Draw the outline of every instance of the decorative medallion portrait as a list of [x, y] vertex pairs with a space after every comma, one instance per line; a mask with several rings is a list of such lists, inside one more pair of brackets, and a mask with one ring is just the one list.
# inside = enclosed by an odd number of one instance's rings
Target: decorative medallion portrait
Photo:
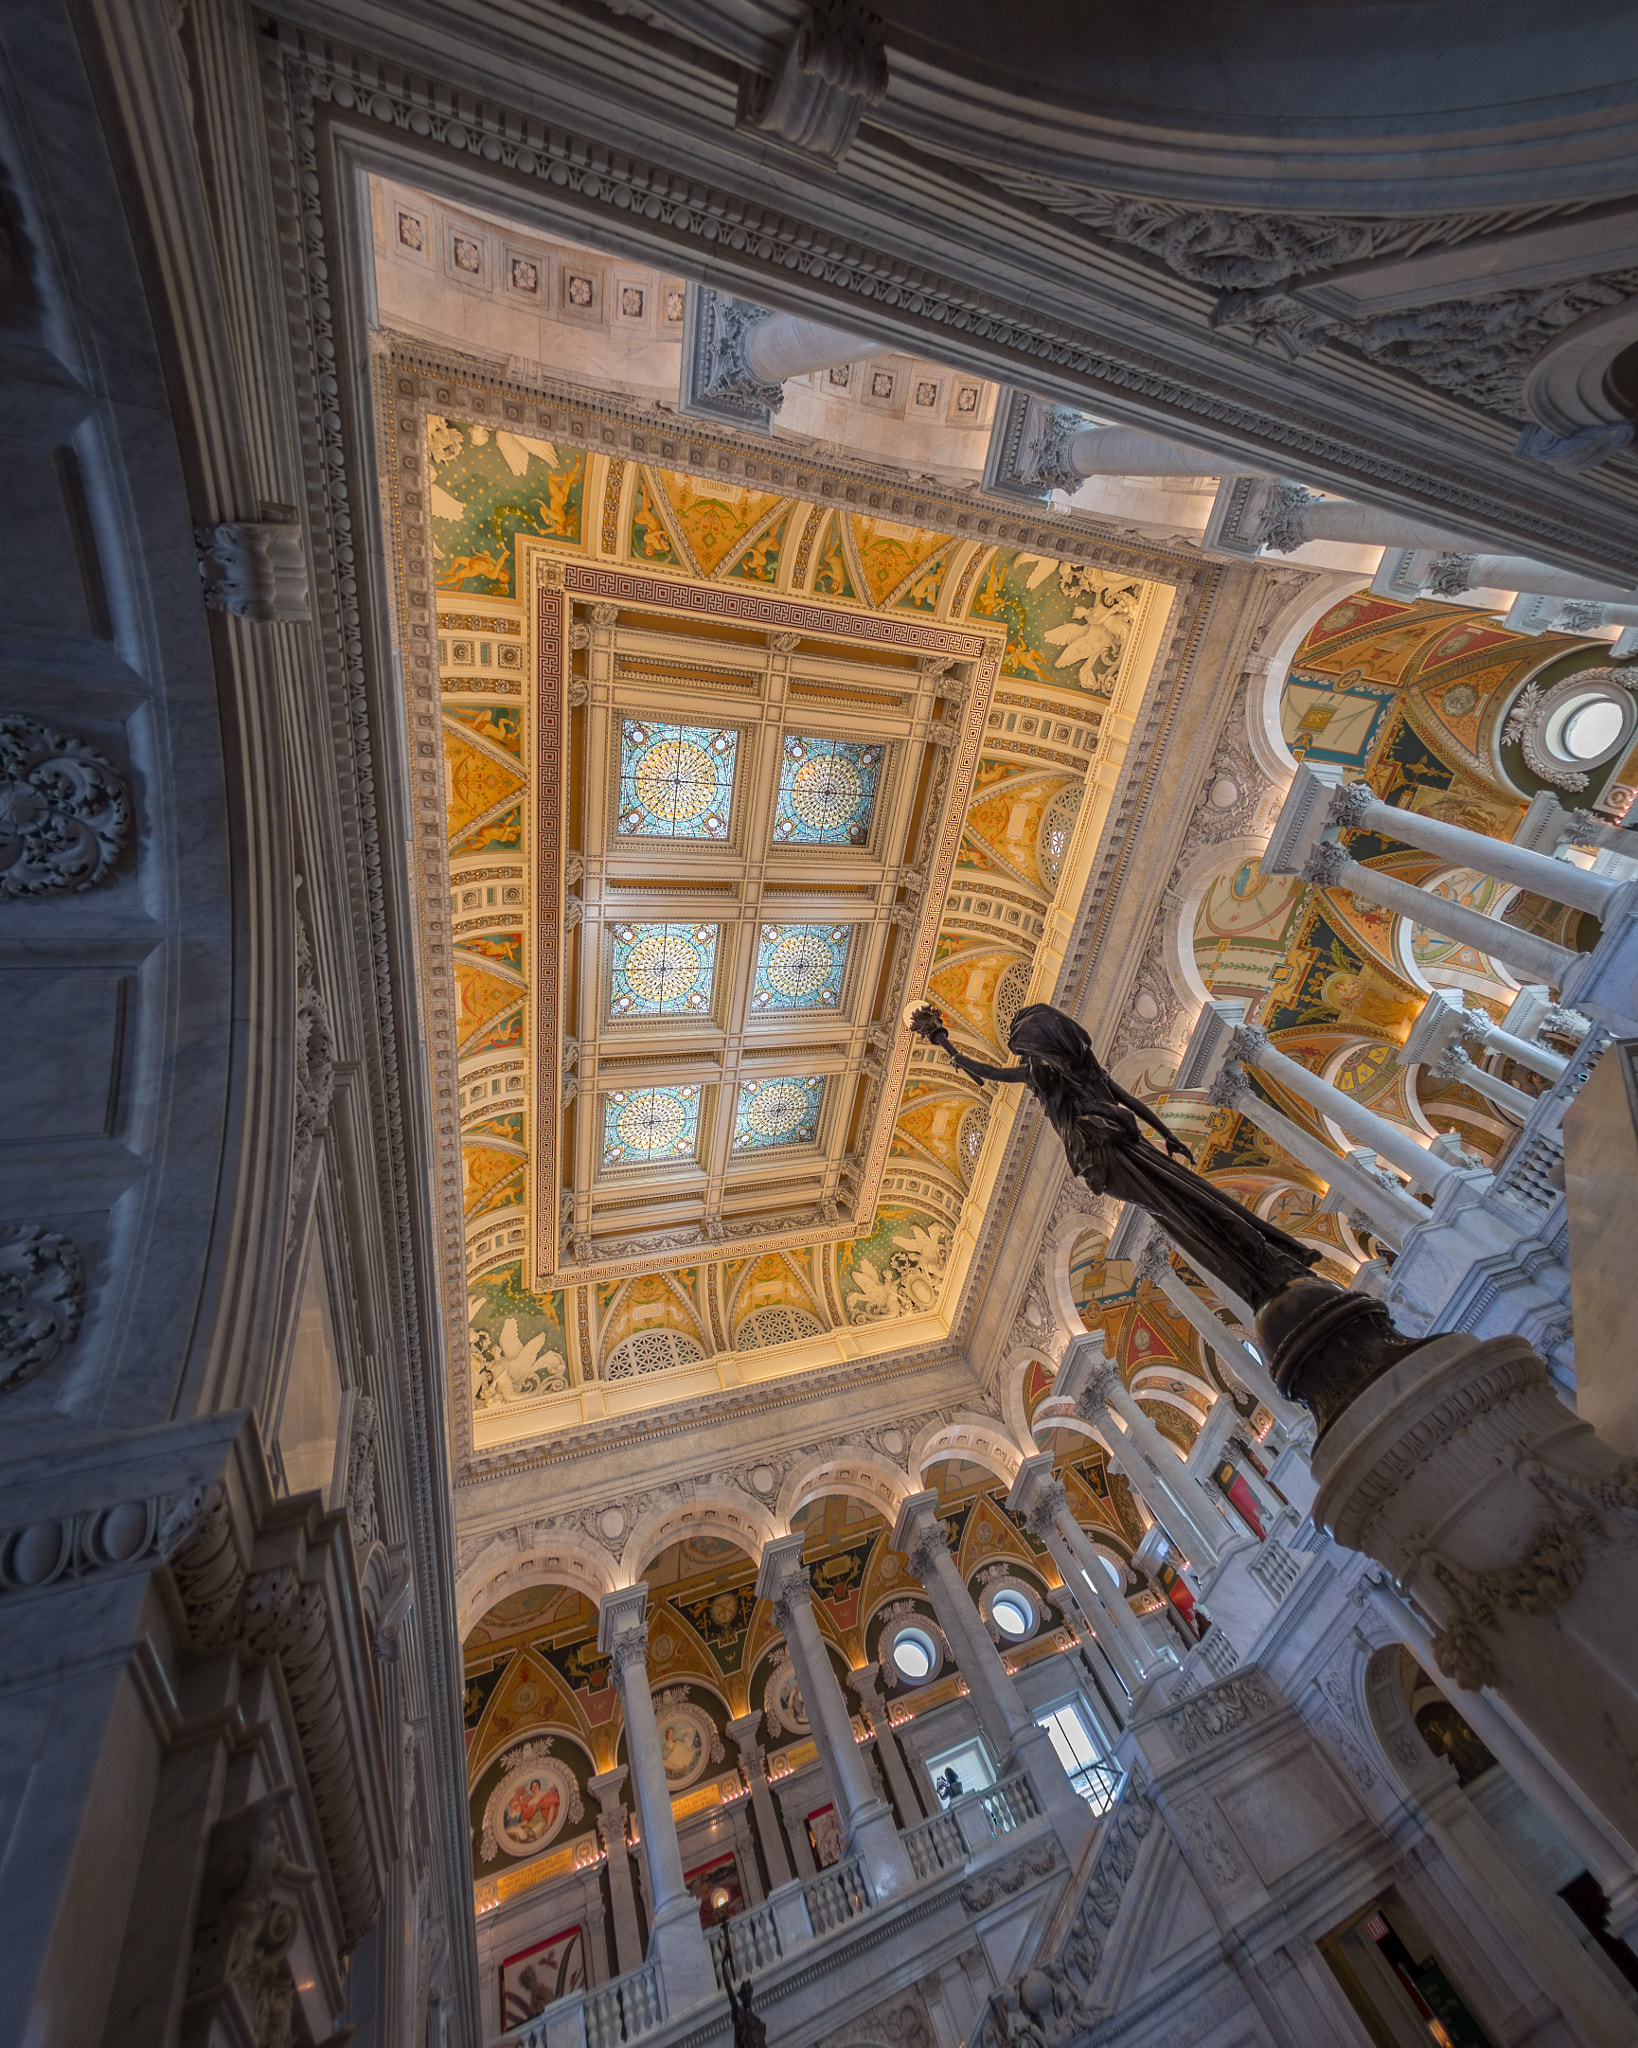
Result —
[[805, 1735], [811, 1731], [801, 1690], [792, 1666], [785, 1663], [776, 1667], [768, 1679], [764, 1699], [765, 1709], [770, 1719], [789, 1733]]
[[517, 1859], [532, 1857], [544, 1849], [561, 1831], [567, 1822], [579, 1820], [585, 1807], [569, 1767], [549, 1754], [550, 1742], [529, 1744], [509, 1758], [507, 1768], [486, 1805], [480, 1855], [486, 1864], [500, 1852]]
[[722, 1754], [721, 1739], [704, 1708], [669, 1694], [660, 1696], [655, 1703], [657, 1727], [668, 1786], [674, 1793], [693, 1784], [704, 1772], [714, 1752]]

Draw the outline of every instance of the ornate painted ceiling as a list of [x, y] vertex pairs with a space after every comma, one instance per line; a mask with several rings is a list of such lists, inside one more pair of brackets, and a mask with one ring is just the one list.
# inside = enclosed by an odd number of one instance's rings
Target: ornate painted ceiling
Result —
[[[906, 1002], [930, 993], [968, 1046], [996, 1057], [1018, 1005], [1053, 985], [1067, 928], [1056, 907], [1077, 900], [1170, 603], [1167, 586], [1020, 547], [939, 524], [935, 505], [811, 477], [805, 493], [771, 463], [766, 486], [603, 450], [594, 419], [518, 402], [502, 384], [445, 384], [408, 360], [397, 363], [388, 456], [403, 582], [410, 716], [423, 769], [442, 758], [447, 896], [427, 907], [428, 1039], [443, 1133], [457, 1141], [475, 1448], [804, 1367], [943, 1342], [945, 1300], [964, 1275], [1014, 1104], [990, 1102], [900, 1028]], [[415, 693], [417, 641], [436, 649], [437, 714]]]

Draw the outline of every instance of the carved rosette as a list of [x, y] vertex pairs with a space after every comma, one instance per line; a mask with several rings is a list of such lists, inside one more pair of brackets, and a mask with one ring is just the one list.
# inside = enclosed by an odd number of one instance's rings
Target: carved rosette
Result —
[[0, 1393], [23, 1386], [44, 1371], [79, 1331], [84, 1307], [83, 1265], [77, 1246], [67, 1236], [32, 1225], [0, 1225]]
[[57, 732], [27, 716], [0, 717], [0, 900], [63, 891], [84, 892], [103, 880], [127, 843], [132, 815], [125, 783], [107, 760], [74, 735]]

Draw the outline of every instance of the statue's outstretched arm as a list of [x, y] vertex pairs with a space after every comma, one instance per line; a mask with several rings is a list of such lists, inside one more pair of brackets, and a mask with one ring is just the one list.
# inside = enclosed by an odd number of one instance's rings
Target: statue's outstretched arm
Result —
[[1193, 1152], [1140, 1100], [1120, 1087], [1111, 1077], [1107, 1084], [1112, 1095], [1160, 1135], [1169, 1153], [1179, 1153], [1193, 1164]]
[[1027, 1082], [1028, 1077], [1027, 1067], [997, 1067], [971, 1058], [955, 1049], [938, 1010], [930, 1004], [923, 1004], [914, 1009], [909, 1019], [911, 1029], [926, 1041], [939, 1046], [959, 1069], [975, 1080], [1014, 1084]]

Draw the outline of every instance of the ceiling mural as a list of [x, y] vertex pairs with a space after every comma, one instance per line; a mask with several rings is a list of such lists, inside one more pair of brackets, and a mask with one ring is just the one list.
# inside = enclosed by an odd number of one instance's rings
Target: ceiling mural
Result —
[[447, 1054], [459, 1120], [476, 1443], [526, 1438], [576, 1419], [877, 1348], [943, 1341], [943, 1305], [971, 1252], [967, 1207], [982, 1209], [1016, 1104], [996, 1101], [909, 1041], [898, 1022], [907, 1000], [931, 993], [969, 1049], [994, 1057], [1020, 1004], [1051, 987], [1062, 947], [1047, 913], [1084, 883], [1118, 763], [1103, 729], [1112, 704], [1135, 706], [1165, 628], [1167, 587], [901, 517], [885, 506], [839, 503], [600, 451], [590, 422], [482, 395], [462, 406], [417, 364], [394, 428], [430, 533], [456, 1019]]

